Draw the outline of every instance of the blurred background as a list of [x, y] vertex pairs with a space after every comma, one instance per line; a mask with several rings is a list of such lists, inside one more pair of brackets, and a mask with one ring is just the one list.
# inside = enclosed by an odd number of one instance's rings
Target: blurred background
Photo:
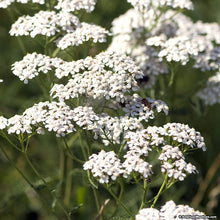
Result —
[[[196, 70], [184, 69], [185, 74], [178, 78], [177, 84], [178, 92], [178, 97], [185, 96], [183, 101], [175, 101], [175, 111], [172, 117], [172, 121], [181, 122], [189, 125], [199, 131], [204, 136], [207, 147], [206, 153], [199, 150], [189, 155], [190, 161], [196, 166], [199, 171], [199, 175], [190, 175], [186, 180], [175, 185], [168, 191], [163, 196], [159, 202], [163, 205], [165, 201], [172, 199], [178, 204], [188, 204], [210, 215], [216, 215], [220, 219], [220, 158], [219, 154], [220, 140], [220, 105], [216, 105], [209, 107], [204, 106], [199, 100], [184, 92], [196, 85], [200, 78], [202, 73]], [[8, 117], [21, 113], [28, 107], [41, 100], [41, 93], [38, 87], [35, 83], [24, 84], [17, 77], [12, 74], [10, 67], [16, 61], [21, 60], [26, 53], [20, 46], [17, 38], [9, 36], [9, 32], [11, 25], [17, 18], [19, 13], [15, 15], [8, 10], [0, 9], [0, 79], [5, 80], [0, 85], [0, 115]], [[6, 157], [0, 152], [0, 219], [5, 220], [14, 220], [21, 219], [32, 220], [39, 219], [52, 220], [55, 218], [46, 212], [46, 207], [39, 200], [37, 196], [21, 177], [19, 173], [13, 168]], [[51, 177], [56, 176], [58, 171], [53, 167], [59, 167], [59, 150], [53, 135], [48, 134], [32, 139], [30, 153], [33, 161], [43, 175]], [[81, 20], [97, 24], [110, 29], [112, 20], [130, 8], [130, 5], [124, 0], [98, 0], [96, 8], [91, 14], [85, 14]], [[220, 0], [194, 0], [195, 10], [187, 14], [194, 20], [201, 20], [204, 22], [217, 22], [220, 24]], [[86, 208], [80, 208], [80, 213], [75, 215], [75, 219], [93, 219], [89, 214], [93, 208], [94, 206], [88, 203], [94, 200], [92, 194], [79, 185], [86, 184], [82, 177], [76, 173], [73, 174], [78, 185], [77, 190], [74, 195], [78, 205], [82, 204], [87, 204]], [[0, 143], [7, 152], [11, 159], [35, 181], [36, 177], [29, 171], [23, 157], [17, 152], [11, 149], [4, 140], [0, 137]], [[25, 50], [31, 53], [35, 51], [41, 52], [42, 48], [30, 38], [23, 39]], [[27, 5], [17, 5], [21, 14], [30, 14], [34, 12], [34, 9], [30, 9]], [[107, 46], [111, 39], [107, 43], [95, 48], [99, 51], [104, 50]], [[135, 201], [129, 201], [131, 207], [134, 206]], [[39, 189], [40, 193], [44, 194], [44, 189]], [[131, 194], [137, 195], [131, 190]]]

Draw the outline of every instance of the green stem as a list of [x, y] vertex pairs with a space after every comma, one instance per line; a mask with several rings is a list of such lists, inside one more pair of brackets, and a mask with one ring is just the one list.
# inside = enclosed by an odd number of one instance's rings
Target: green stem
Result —
[[73, 160], [71, 158], [67, 158], [67, 171], [68, 171], [67, 173], [66, 182], [64, 196], [64, 203], [67, 207], [69, 206], [72, 190], [72, 176], [71, 171], [73, 167]]
[[17, 36], [17, 39], [21, 49], [24, 55], [28, 52], [27, 51], [25, 47], [21, 38], [22, 37]]
[[118, 198], [111, 190], [108, 186], [104, 185], [103, 185], [106, 189], [112, 196], [116, 201], [119, 205], [120, 204], [123, 209], [130, 215], [132, 219], [135, 219], [134, 215], [130, 212], [130, 211]]
[[52, 58], [56, 57], [56, 55], [60, 52], [60, 48], [56, 48], [52, 54]]
[[86, 160], [88, 160], [87, 153], [86, 153], [82, 138], [81, 132], [79, 129], [78, 133], [80, 142], [80, 144], [85, 161]]
[[146, 203], [146, 199], [150, 184], [149, 185], [145, 179], [144, 181], [144, 194], [142, 202], [139, 210], [143, 208], [144, 208], [144, 207]]
[[99, 211], [101, 206], [100, 203], [97, 190], [95, 189], [97, 188], [92, 187], [93, 192], [96, 204], [97, 210], [98, 213]]
[[124, 147], [124, 144], [121, 144], [120, 148], [118, 152], [118, 159], [121, 155], [122, 151]]
[[4, 132], [1, 132], [0, 135], [7, 140], [9, 144], [17, 150], [21, 152], [23, 151], [13, 143], [7, 136]]
[[32, 188], [35, 190], [35, 188], [33, 184], [31, 182], [20, 169], [16, 166], [15, 162], [11, 159], [10, 158], [6, 152], [3, 147], [0, 146], [1, 150], [7, 159], [18, 172], [23, 178], [31, 187]]
[[[120, 186], [120, 191], [118, 199], [120, 202], [122, 197], [123, 196], [124, 190], [124, 185], [122, 181], [119, 182]], [[113, 218], [118, 210], [118, 203], [112, 215]]]
[[46, 181], [45, 180], [36, 169], [31, 162], [28, 156], [26, 151], [24, 152], [23, 153], [25, 158], [30, 167], [33, 171], [44, 184], [47, 189], [52, 196], [54, 196], [59, 204], [59, 205], [65, 214], [68, 220], [72, 220], [71, 219], [69, 214], [63, 205], [60, 201], [58, 197], [57, 198], [56, 194], [53, 194]]
[[168, 86], [171, 87], [174, 83], [175, 77], [175, 73], [174, 68], [171, 67], [171, 76]]
[[152, 203], [151, 207], [152, 209], [155, 205], [162, 192], [163, 191], [165, 186], [166, 186], [168, 178], [168, 175], [166, 174], [162, 185], [161, 186], [157, 194], [154, 198], [153, 205]]
[[[32, 189], [36, 192], [40, 199], [47, 209], [48, 213], [49, 213], [48, 205], [47, 204], [40, 194], [36, 189], [35, 187], [24, 173], [19, 169], [15, 163], [8, 155], [2, 146], [0, 146], [1, 150], [2, 151], [4, 155], [11, 164], [17, 171], [27, 183]], [[55, 214], [57, 213], [51, 212], [57, 217], [59, 217]]]
[[84, 161], [83, 161], [77, 158], [70, 149], [70, 148], [65, 138], [63, 138], [64, 143], [67, 151], [70, 157], [77, 162], [78, 162], [82, 164], [86, 162]]
[[144, 185], [141, 185], [135, 174], [135, 173], [132, 175], [136, 183], [141, 189], [145, 190], [143, 186]]

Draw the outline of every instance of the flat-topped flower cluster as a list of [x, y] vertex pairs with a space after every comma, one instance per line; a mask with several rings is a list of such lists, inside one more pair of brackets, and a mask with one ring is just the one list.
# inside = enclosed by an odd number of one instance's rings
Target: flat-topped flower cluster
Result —
[[[152, 166], [147, 161], [149, 152], [150, 152], [161, 147], [160, 154], [158, 158], [161, 162], [161, 172], [165, 174], [170, 178], [177, 180], [183, 181], [185, 177], [189, 174], [197, 172], [196, 167], [190, 163], [186, 163], [183, 153], [184, 152], [191, 148], [197, 147], [206, 150], [204, 140], [200, 133], [186, 125], [178, 123], [167, 123], [163, 127], [149, 126], [145, 129], [136, 130], [135, 132], [128, 131], [125, 135], [126, 142], [124, 144], [125, 153], [123, 157], [125, 162], [121, 162], [115, 153], [111, 152], [106, 152], [103, 150], [97, 154], [93, 154], [84, 165], [84, 170], [90, 170], [100, 183], [108, 183], [110, 179], [114, 180], [122, 174], [124, 178], [126, 178], [134, 173], [140, 173], [145, 180], [152, 174]], [[100, 162], [103, 158], [112, 158], [104, 161], [105, 165]], [[112, 160], [117, 160], [117, 163], [112, 163]], [[168, 141], [167, 136], [173, 139]], [[171, 142], [173, 146], [166, 144]], [[117, 169], [117, 174], [113, 172], [116, 171]], [[181, 145], [182, 150], [179, 149]], [[109, 162], [112, 166], [108, 165]]]
[[173, 202], [175, 201], [169, 200], [171, 201], [167, 201], [166, 204], [161, 207], [160, 210], [158, 210], [154, 208], [147, 208], [141, 209], [137, 215], [135, 217], [136, 220], [169, 220], [182, 219], [181, 216], [185, 216], [190, 217], [187, 219], [194, 219], [198, 216], [205, 219], [206, 217], [206, 215], [202, 212], [194, 210], [194, 209], [187, 205], [177, 205]]

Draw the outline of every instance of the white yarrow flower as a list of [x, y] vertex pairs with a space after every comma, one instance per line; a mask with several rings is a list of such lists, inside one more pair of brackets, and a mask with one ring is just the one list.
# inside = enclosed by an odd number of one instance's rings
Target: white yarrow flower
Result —
[[92, 173], [94, 177], [96, 177], [101, 184], [105, 183], [109, 183], [111, 180], [114, 181], [123, 173], [123, 169], [122, 171], [121, 166], [120, 160], [116, 157], [118, 156], [112, 151], [108, 152], [106, 152], [103, 150], [102, 150], [97, 154], [93, 154], [90, 156], [88, 161], [83, 165], [83, 169], [86, 170], [90, 170]]
[[206, 84], [206, 86], [203, 90], [199, 91], [197, 95], [204, 101], [206, 105], [210, 105], [219, 104], [220, 102], [220, 72], [219, 72], [215, 75], [209, 78]]
[[160, 220], [159, 213], [159, 211], [157, 209], [153, 208], [143, 208], [145, 209], [141, 209], [137, 215], [135, 216], [135, 220]]
[[13, 36], [25, 36], [29, 35], [33, 38], [37, 35], [45, 35], [49, 37], [52, 36], [61, 31], [70, 32], [74, 31], [79, 24], [80, 24], [79, 19], [75, 16], [67, 12], [63, 11], [57, 13], [54, 11], [40, 11], [33, 16], [32, 17], [28, 15], [19, 17], [17, 21], [13, 24], [10, 31], [10, 35]]
[[197, 211], [196, 211], [192, 208], [187, 205], [176, 205], [172, 200], [167, 202], [166, 203], [166, 204], [161, 207], [160, 212], [160, 219], [167, 220], [172, 220], [183, 219], [179, 216], [183, 215], [188, 216], [192, 216], [192, 219], [197, 216], [200, 216], [205, 218], [205, 214], [201, 212]]

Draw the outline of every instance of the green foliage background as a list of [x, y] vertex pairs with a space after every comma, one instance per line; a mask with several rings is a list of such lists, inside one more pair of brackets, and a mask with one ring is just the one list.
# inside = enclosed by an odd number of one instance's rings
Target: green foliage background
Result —
[[[162, 197], [159, 204], [164, 204], [164, 202], [170, 199], [174, 200], [178, 204], [184, 203], [189, 205], [197, 193], [199, 188], [206, 177], [207, 172], [214, 169], [212, 166], [219, 152], [220, 140], [220, 105], [206, 107], [194, 96], [188, 91], [197, 86], [200, 77], [207, 78], [209, 74], [193, 70], [188, 67], [180, 69], [178, 74], [175, 107], [170, 120], [173, 122], [181, 122], [187, 124], [201, 132], [205, 139], [207, 146], [207, 152], [197, 151], [190, 155], [191, 162], [196, 165], [199, 171], [199, 175], [190, 175], [186, 180], [175, 185], [166, 193]], [[11, 73], [10, 67], [15, 61], [20, 60], [25, 54], [20, 46], [17, 38], [8, 36], [11, 24], [16, 18], [9, 15], [8, 10], [0, 9], [0, 76], [4, 81], [0, 86], [0, 113], [6, 117], [10, 117], [15, 114], [22, 113], [24, 109], [41, 100], [41, 93], [35, 83], [30, 83], [26, 85]], [[8, 161], [0, 151], [0, 219], [7, 220], [30, 219], [31, 213], [33, 218], [35, 212], [41, 215], [41, 219], [47, 220], [54, 219], [46, 210], [46, 206], [42, 205], [39, 199]], [[57, 175], [59, 163], [59, 150], [53, 135], [47, 134], [46, 135], [32, 139], [30, 152], [33, 162], [42, 174], [46, 177], [51, 178], [50, 186], [55, 186], [56, 179], [52, 179]], [[130, 7], [125, 0], [98, 0], [97, 6], [94, 12], [83, 17], [83, 20], [97, 24], [110, 29], [112, 20], [122, 14]], [[88, 185], [87, 180], [75, 169], [72, 174], [77, 187], [73, 196], [76, 198], [77, 204], [73, 204], [76, 210], [79, 205], [79, 212], [74, 215], [75, 219], [94, 219], [89, 214], [95, 207], [93, 196], [91, 191], [82, 187]], [[194, 0], [195, 10], [187, 14], [194, 20], [201, 20], [205, 22], [216, 22], [220, 23], [220, 0]], [[210, 200], [210, 193], [220, 185], [220, 170], [218, 166], [217, 170], [209, 180], [205, 188], [204, 192], [200, 193], [201, 199], [195, 207], [211, 215], [217, 215], [220, 219], [220, 213], [219, 208], [220, 200], [219, 195], [216, 199], [218, 204], [212, 209], [208, 209], [207, 205]], [[0, 139], [0, 143], [6, 150], [8, 154], [21, 169], [36, 182], [36, 177], [30, 172], [24, 159], [19, 153], [12, 150], [3, 139]], [[128, 193], [125, 195], [124, 200], [128, 207], [135, 210], [138, 195], [142, 195], [139, 191], [131, 187], [126, 189]], [[42, 49], [31, 39], [27, 37], [23, 41], [28, 52], [42, 52]], [[25, 5], [18, 5], [20, 11], [26, 14], [30, 13], [29, 8]], [[96, 52], [103, 50], [107, 47], [107, 43], [96, 48]], [[49, 199], [43, 188], [39, 187], [39, 191], [44, 197]], [[103, 189], [103, 196], [110, 197]], [[111, 210], [111, 201], [108, 206]]]

